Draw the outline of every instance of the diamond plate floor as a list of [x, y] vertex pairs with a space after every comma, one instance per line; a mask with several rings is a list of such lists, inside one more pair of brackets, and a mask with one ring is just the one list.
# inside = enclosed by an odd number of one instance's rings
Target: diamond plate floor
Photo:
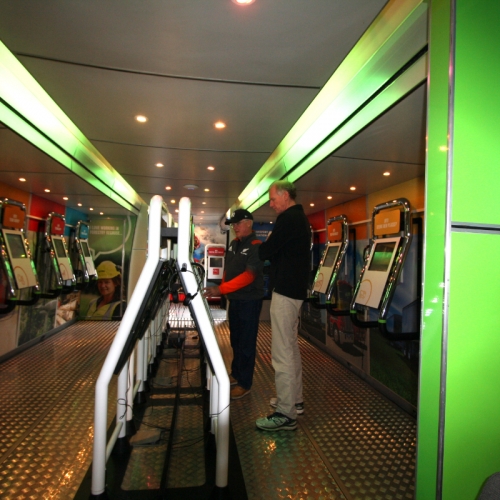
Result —
[[[268, 402], [274, 395], [274, 373], [271, 363], [271, 330], [269, 322], [260, 322], [257, 359], [252, 392], [246, 397], [231, 403], [231, 419], [249, 499], [361, 499], [365, 500], [414, 499], [414, 484], [416, 437], [416, 421], [343, 366], [304, 339], [299, 340], [303, 363], [305, 414], [298, 417], [299, 428], [296, 432], [264, 433], [255, 428], [255, 419], [273, 412]], [[228, 368], [232, 357], [227, 322], [217, 326], [218, 339]]]
[[[73, 325], [0, 365], [2, 424], [0, 428], [0, 499], [69, 499], [73, 498], [92, 460], [93, 421], [94, 411], [94, 384], [118, 326], [118, 322], [82, 322]], [[116, 382], [111, 381], [109, 399], [116, 399]], [[113, 405], [109, 405], [112, 411], [108, 413], [108, 423], [113, 419]]]

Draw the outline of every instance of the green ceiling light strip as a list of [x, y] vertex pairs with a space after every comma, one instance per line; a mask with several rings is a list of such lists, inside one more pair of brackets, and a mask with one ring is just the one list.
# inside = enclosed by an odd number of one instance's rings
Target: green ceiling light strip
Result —
[[273, 181], [281, 179], [297, 180], [402, 97], [404, 88], [413, 88], [426, 78], [425, 58], [422, 54], [427, 48], [427, 2], [423, 0], [390, 0], [307, 109], [240, 195], [231, 209], [244, 208], [254, 211], [268, 201], [267, 192]]
[[0, 120], [8, 127], [30, 142], [72, 172], [80, 177], [121, 206], [137, 214], [143, 200], [113, 168], [57, 105], [7, 48], [0, 40]]

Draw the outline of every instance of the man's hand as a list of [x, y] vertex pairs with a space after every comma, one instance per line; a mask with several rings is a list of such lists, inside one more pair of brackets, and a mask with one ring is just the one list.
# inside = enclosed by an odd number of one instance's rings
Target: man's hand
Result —
[[209, 297], [220, 297], [221, 295], [219, 286], [210, 286], [212, 287], [208, 287], [204, 288], [204, 290], [203, 295], [208, 298]]

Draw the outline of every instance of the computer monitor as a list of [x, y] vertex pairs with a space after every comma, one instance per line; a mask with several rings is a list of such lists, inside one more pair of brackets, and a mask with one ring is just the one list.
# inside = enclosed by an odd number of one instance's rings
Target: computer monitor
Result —
[[16, 230], [3, 229], [2, 231], [6, 245], [7, 253], [12, 267], [17, 288], [20, 289], [36, 286], [37, 284], [37, 280], [32, 265], [31, 260], [28, 255], [24, 242], [23, 234], [20, 231]]
[[336, 243], [332, 243], [327, 246], [325, 250], [324, 257], [319, 268], [314, 282], [313, 289], [314, 292], [322, 293], [326, 293], [335, 267], [341, 246], [341, 241]]

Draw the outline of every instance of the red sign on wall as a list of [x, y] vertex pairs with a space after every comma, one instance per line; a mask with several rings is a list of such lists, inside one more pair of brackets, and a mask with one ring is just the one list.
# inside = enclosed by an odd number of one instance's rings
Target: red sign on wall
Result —
[[3, 218], [2, 223], [5, 228], [16, 229], [23, 229], [25, 220], [25, 212], [19, 207], [15, 205], [5, 205], [3, 213]]
[[209, 247], [207, 250], [207, 254], [210, 256], [224, 256], [225, 254], [225, 249], [222, 247]]
[[63, 235], [64, 233], [65, 228], [65, 224], [64, 220], [58, 217], [52, 217], [51, 230], [51, 234], [54, 235]]

